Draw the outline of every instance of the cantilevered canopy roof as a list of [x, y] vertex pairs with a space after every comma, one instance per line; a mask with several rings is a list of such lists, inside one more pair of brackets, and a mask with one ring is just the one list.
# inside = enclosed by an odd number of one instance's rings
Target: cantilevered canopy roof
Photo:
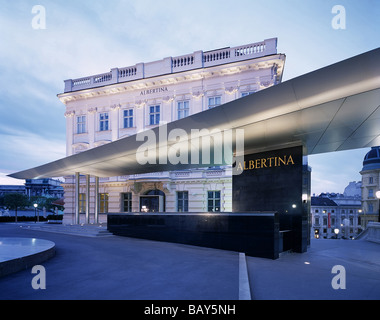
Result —
[[[252, 152], [301, 143], [306, 146], [307, 154], [314, 154], [374, 146], [380, 144], [380, 48], [368, 52], [287, 81], [254, 94], [168, 124], [167, 131], [177, 128], [184, 129], [190, 138], [192, 129], [244, 129], [244, 143], [245, 151]], [[211, 166], [216, 164], [212, 161], [200, 165], [188, 164], [160, 164], [158, 151], [156, 164], [138, 164], [136, 152], [144, 142], [136, 140], [136, 136], [129, 136], [102, 146], [37, 167], [9, 175], [21, 179], [65, 176], [78, 172], [102, 177], [106, 177], [183, 169], [200, 166]], [[153, 129], [158, 141], [160, 127]]]

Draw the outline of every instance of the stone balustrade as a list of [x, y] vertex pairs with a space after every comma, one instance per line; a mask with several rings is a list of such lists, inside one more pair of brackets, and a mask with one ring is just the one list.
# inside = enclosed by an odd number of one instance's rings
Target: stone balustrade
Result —
[[366, 239], [373, 242], [380, 243], [380, 223], [378, 222], [371, 222], [367, 224], [368, 234]]
[[205, 52], [201, 51], [197, 51], [193, 53], [175, 57], [170, 57], [157, 61], [146, 63], [140, 63], [132, 66], [121, 68], [114, 68], [109, 72], [101, 74], [74, 79], [65, 80], [64, 93], [93, 88], [113, 84], [142, 79], [150, 77], [180, 72], [196, 69], [210, 67], [250, 59], [257, 58], [269, 55], [277, 54], [277, 37], [259, 42], [230, 48], [230, 47]]

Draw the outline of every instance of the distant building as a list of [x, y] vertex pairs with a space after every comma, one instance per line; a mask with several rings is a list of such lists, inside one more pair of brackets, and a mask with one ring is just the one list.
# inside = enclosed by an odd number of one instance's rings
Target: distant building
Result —
[[42, 179], [26, 179], [25, 188], [26, 194], [29, 198], [35, 196], [40, 196], [58, 198], [63, 198], [64, 192], [63, 186], [61, 186], [61, 181], [56, 180], [48, 178]]
[[61, 185], [61, 181], [45, 178], [47, 179], [27, 179], [24, 185], [0, 185], [0, 196], [10, 193], [19, 193], [27, 195], [29, 199], [34, 196], [39, 196], [57, 198], [63, 198], [64, 193], [64, 189]]
[[347, 197], [357, 197], [361, 198], [361, 192], [362, 182], [360, 181], [357, 182], [355, 181], [351, 182], [349, 184], [345, 189], [343, 194]]
[[23, 185], [0, 185], [0, 197], [10, 193], [20, 193], [25, 194], [25, 186]]
[[347, 196], [343, 194], [329, 193], [324, 193], [319, 196], [315, 196], [311, 197], [312, 230], [314, 238], [331, 238], [336, 236], [334, 230], [338, 229], [338, 238], [355, 238], [362, 230], [360, 215], [362, 210], [361, 207], [361, 200], [360, 196]]
[[370, 151], [365, 155], [363, 163], [363, 167], [360, 173], [362, 176], [362, 207], [363, 211], [361, 215], [362, 224], [364, 228], [367, 226], [368, 222], [375, 222], [379, 221], [379, 211], [380, 199], [376, 198], [376, 194], [380, 189], [380, 146], [376, 147], [372, 147]]

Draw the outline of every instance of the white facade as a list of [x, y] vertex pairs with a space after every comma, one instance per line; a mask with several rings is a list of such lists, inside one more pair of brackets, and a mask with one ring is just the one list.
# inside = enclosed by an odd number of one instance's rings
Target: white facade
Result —
[[361, 217], [362, 223], [365, 229], [369, 222], [380, 222], [379, 213], [380, 215], [380, 200], [377, 196], [380, 189], [380, 147], [372, 147], [370, 151], [366, 155], [363, 162], [363, 167], [360, 173], [362, 176], [362, 205], [363, 211]]
[[[363, 229], [361, 223], [360, 215], [362, 211], [361, 206], [361, 198], [357, 196], [346, 196], [342, 194], [334, 194], [332, 195], [325, 195], [317, 197], [312, 197], [311, 202], [312, 226], [313, 237], [318, 238], [354, 238], [358, 236]], [[337, 236], [334, 231], [334, 230], [338, 230]]]
[[[199, 51], [179, 57], [171, 57], [148, 63], [140, 63], [130, 67], [113, 69], [108, 73], [65, 81], [65, 92], [59, 95], [60, 100], [66, 105], [66, 138], [67, 156], [78, 153], [157, 126], [162, 122], [171, 122], [234, 100], [274, 85], [281, 81], [286, 56], [277, 53], [277, 39], [270, 39], [248, 45], [205, 52]], [[118, 177], [100, 178], [100, 210], [104, 212], [138, 212], [151, 209], [146, 204], [155, 206], [154, 211], [174, 212], [179, 211], [200, 212], [232, 210], [232, 186], [231, 169], [227, 167], [213, 168], [143, 174]], [[74, 212], [74, 190], [73, 177], [66, 177], [65, 190], [65, 215], [70, 219]], [[94, 201], [90, 198], [90, 212], [93, 212]], [[85, 181], [83, 176], [83, 186], [80, 191], [83, 198]], [[85, 199], [81, 199], [82, 209], [85, 204]], [[91, 179], [91, 189], [94, 183]]]

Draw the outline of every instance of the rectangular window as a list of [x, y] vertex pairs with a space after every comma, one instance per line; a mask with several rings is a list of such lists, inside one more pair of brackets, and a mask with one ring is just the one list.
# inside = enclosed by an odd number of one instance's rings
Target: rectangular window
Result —
[[256, 92], [254, 91], [249, 91], [245, 92], [242, 92], [241, 95], [243, 97], [250, 95]]
[[77, 134], [85, 133], [86, 131], [86, 116], [77, 116]]
[[123, 111], [123, 118], [124, 128], [132, 128], [133, 126], [133, 109], [128, 109]]
[[209, 97], [208, 100], [208, 109], [213, 108], [221, 104], [221, 96], [216, 96], [214, 97]]
[[157, 106], [150, 106], [149, 109], [149, 125], [154, 125], [159, 124], [160, 120], [160, 105], [155, 105]]
[[373, 184], [373, 177], [369, 177], [369, 183], [372, 184]]
[[99, 119], [100, 123], [99, 130], [101, 131], [105, 131], [109, 130], [109, 117], [108, 113], [100, 113]]
[[182, 192], [177, 192], [177, 208], [178, 212], [188, 212], [188, 191], [180, 191]]
[[220, 212], [220, 206], [221, 200], [220, 196], [221, 192], [219, 191], [208, 191], [208, 212]]
[[373, 189], [369, 189], [368, 192], [368, 196], [369, 198], [373, 198], [374, 197], [374, 193]]
[[108, 197], [109, 199], [108, 193], [100, 193], [99, 196], [99, 212], [102, 213], [108, 213]]
[[132, 193], [130, 192], [126, 193], [122, 193], [122, 204], [123, 212], [132, 212]]
[[86, 207], [86, 194], [84, 193], [80, 193], [79, 196], [79, 213], [85, 213]]
[[177, 103], [178, 109], [178, 119], [181, 119], [187, 117], [189, 114], [189, 101], [178, 101], [178, 105]]

